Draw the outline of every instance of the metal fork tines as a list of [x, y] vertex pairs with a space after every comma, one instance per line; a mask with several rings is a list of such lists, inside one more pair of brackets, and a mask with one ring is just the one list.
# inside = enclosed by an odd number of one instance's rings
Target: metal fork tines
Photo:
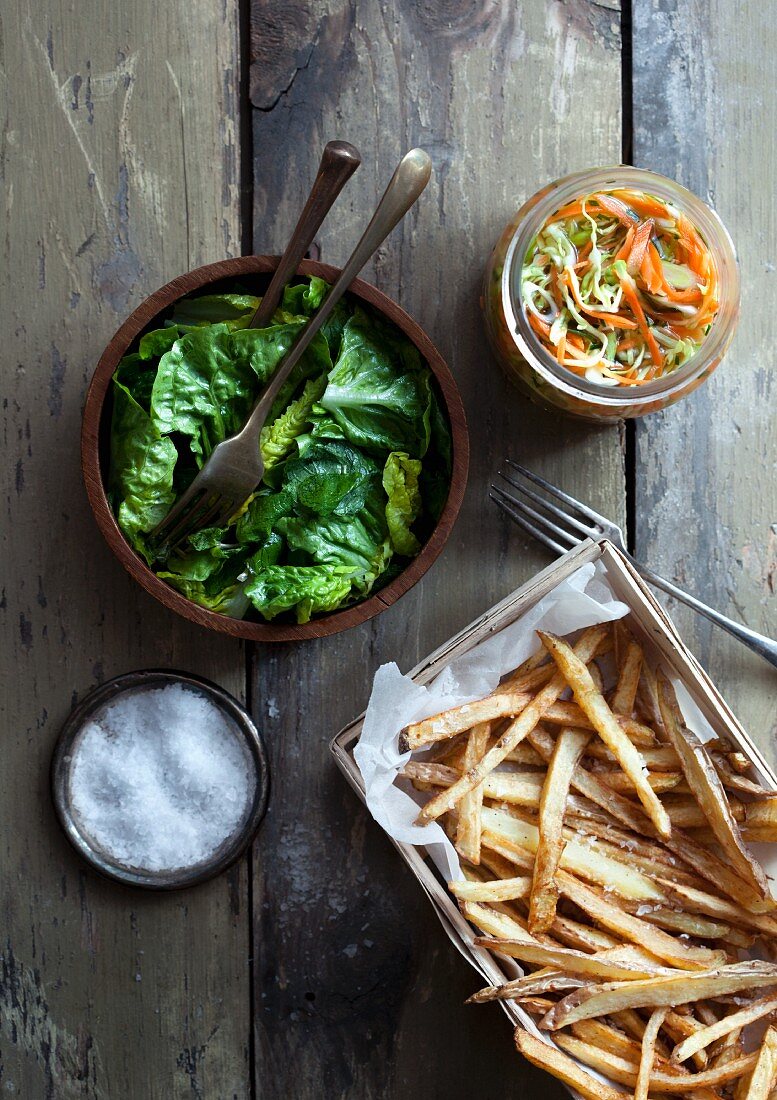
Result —
[[[559, 555], [563, 555], [587, 538], [596, 541], [605, 537], [618, 548], [645, 580], [691, 607], [730, 633], [777, 667], [777, 642], [753, 631], [715, 610], [642, 564], [629, 553], [623, 533], [619, 526], [570, 495], [521, 465], [506, 458], [505, 467], [497, 472], [503, 483], [492, 484], [490, 496], [501, 510], [528, 533]], [[527, 481], [543, 491], [538, 493]]]
[[152, 541], [158, 551], [164, 547], [168, 549], [173, 548], [184, 539], [185, 535], [195, 530], [224, 525], [252, 491], [252, 487], [230, 496], [225, 493], [223, 487], [198, 488], [193, 483], [167, 513], [163, 521], [152, 534]]
[[[621, 528], [526, 468], [506, 458], [505, 463], [509, 470], [500, 469], [497, 475], [516, 491], [512, 494], [500, 485], [492, 484], [490, 496], [500, 509], [531, 535], [558, 554], [563, 554], [586, 538], [597, 539], [606, 536], [621, 549], [626, 550]], [[547, 496], [542, 496], [523, 482], [519, 477], [530, 481], [543, 489]], [[548, 495], [567, 507], [563, 508], [553, 502]]]

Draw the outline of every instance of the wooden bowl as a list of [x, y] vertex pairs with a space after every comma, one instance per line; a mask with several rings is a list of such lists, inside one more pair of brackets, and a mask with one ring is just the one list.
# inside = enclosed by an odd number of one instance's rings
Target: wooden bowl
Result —
[[[82, 422], [81, 445], [82, 470], [89, 501], [100, 530], [119, 561], [138, 583], [165, 606], [198, 625], [247, 640], [268, 642], [301, 640], [326, 636], [363, 623], [394, 603], [418, 581], [436, 559], [447, 540], [461, 506], [467, 478], [469, 447], [465, 415], [456, 384], [443, 358], [423, 330], [398, 305], [373, 286], [356, 279], [348, 292], [384, 315], [413, 342], [435, 376], [449, 420], [452, 437], [452, 476], [448, 497], [438, 523], [421, 550], [400, 575], [374, 595], [353, 606], [319, 617], [305, 624], [261, 622], [235, 619], [199, 607], [156, 576], [125, 540], [106, 497], [112, 403], [112, 377], [120, 361], [145, 331], [158, 327], [175, 301], [198, 291], [216, 293], [237, 281], [260, 293], [277, 265], [278, 257], [256, 256], [231, 259], [200, 267], [166, 284], [143, 302], [120, 327], [101, 356], [88, 389]], [[340, 272], [333, 266], [313, 261], [303, 261], [297, 274], [318, 276], [332, 283]]]

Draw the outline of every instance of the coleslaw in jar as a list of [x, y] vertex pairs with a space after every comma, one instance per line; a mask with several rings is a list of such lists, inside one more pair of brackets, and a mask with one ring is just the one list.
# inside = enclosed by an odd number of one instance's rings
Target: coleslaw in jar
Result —
[[482, 302], [489, 339], [502, 368], [538, 403], [593, 420], [635, 417], [664, 408], [693, 390], [714, 371], [732, 340], [739, 312], [739, 275], [733, 244], [719, 217], [689, 190], [654, 172], [623, 166], [579, 172], [552, 183], [530, 198], [506, 227], [487, 265]]

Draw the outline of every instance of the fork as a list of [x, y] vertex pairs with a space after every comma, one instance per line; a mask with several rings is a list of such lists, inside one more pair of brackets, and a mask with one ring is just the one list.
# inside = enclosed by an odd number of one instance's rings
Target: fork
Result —
[[423, 191], [431, 176], [431, 160], [424, 150], [416, 148], [408, 152], [399, 163], [366, 229], [340, 274], [317, 311], [301, 330], [258, 399], [241, 431], [217, 445], [189, 487], [151, 534], [158, 546], [173, 547], [198, 529], [224, 524], [247, 499], [263, 478], [264, 464], [259, 443], [260, 433], [275, 399], [296, 364], [363, 266], [412, 206]]
[[[500, 509], [522, 528], [557, 554], [562, 555], [586, 539], [598, 540], [605, 537], [618, 548], [644, 579], [692, 608], [730, 633], [777, 668], [777, 643], [730, 619], [660, 576], [639, 562], [629, 553], [620, 527], [567, 493], [554, 486], [538, 475], [507, 458], [504, 462], [510, 471], [499, 470], [498, 475], [516, 492], [510, 493], [500, 485], [492, 484], [490, 496]], [[527, 480], [543, 490], [544, 496], [528, 486]]]

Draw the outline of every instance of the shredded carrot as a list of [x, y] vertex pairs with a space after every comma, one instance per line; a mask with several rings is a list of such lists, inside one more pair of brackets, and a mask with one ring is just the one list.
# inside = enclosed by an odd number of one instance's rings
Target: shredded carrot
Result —
[[718, 273], [713, 255], [696, 226], [672, 205], [642, 191], [623, 188], [580, 196], [554, 212], [537, 234], [524, 260], [523, 284], [537, 286], [535, 301], [545, 300], [552, 315], [547, 324], [531, 310], [526, 316], [538, 339], [559, 364], [581, 375], [592, 368], [623, 386], [639, 386], [683, 366], [705, 340], [719, 308]]
[[662, 354], [648, 323], [644, 310], [640, 302], [633, 279], [627, 274], [620, 278], [621, 285], [624, 294], [636, 318], [640, 331], [648, 346], [654, 365], [660, 367], [662, 360]]
[[640, 268], [653, 232], [654, 225], [653, 220], [649, 218], [641, 223], [634, 232], [630, 250], [626, 259], [628, 271], [632, 276], [636, 275]]

